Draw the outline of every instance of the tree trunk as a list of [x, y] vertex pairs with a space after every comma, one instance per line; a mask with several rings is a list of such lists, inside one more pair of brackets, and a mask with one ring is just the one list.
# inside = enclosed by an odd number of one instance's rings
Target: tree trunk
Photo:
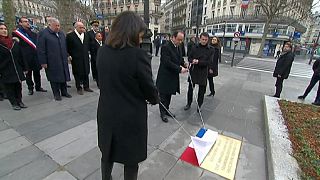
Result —
[[261, 57], [259, 58], [263, 57], [263, 51], [267, 35], [268, 35], [268, 32], [271, 20], [267, 20], [265, 24], [262, 37], [261, 42], [260, 49], [259, 47], [258, 57]]
[[4, 20], [4, 21], [7, 26], [9, 36], [10, 35], [12, 31], [15, 27], [15, 10], [14, 5], [12, 0], [3, 0], [2, 5]]

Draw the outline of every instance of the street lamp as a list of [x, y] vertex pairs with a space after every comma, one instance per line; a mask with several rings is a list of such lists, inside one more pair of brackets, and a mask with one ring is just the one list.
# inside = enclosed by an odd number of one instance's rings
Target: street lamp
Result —
[[145, 23], [147, 28], [145, 33], [144, 34], [142, 43], [140, 45], [141, 48], [145, 50], [149, 55], [151, 59], [152, 56], [152, 47], [151, 38], [153, 35], [150, 29], [149, 28], [150, 19], [149, 14], [149, 0], [144, 0], [144, 21]]

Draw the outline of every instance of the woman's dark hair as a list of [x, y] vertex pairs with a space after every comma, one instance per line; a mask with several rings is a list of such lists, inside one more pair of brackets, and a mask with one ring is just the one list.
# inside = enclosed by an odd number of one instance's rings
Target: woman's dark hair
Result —
[[211, 42], [213, 38], [216, 38], [217, 39], [217, 43], [218, 47], [221, 47], [221, 43], [220, 39], [216, 36], [213, 36], [211, 40]]
[[114, 48], [123, 48], [127, 46], [136, 47], [140, 45], [139, 38], [139, 33], [144, 32], [145, 32], [146, 28], [146, 26], [141, 17], [139, 16], [135, 13], [131, 11], [125, 11], [118, 15], [115, 19], [112, 24], [111, 29], [107, 38], [107, 45], [108, 45]]
[[7, 26], [5, 23], [1, 22], [0, 21], [0, 25], [4, 25], [6, 28]]

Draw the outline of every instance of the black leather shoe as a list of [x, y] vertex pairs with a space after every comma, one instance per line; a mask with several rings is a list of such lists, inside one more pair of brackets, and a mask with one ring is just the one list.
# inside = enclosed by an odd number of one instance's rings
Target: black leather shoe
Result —
[[42, 88], [40, 88], [35, 90], [38, 92], [46, 92], [48, 91]]
[[216, 95], [214, 94], [216, 93], [211, 93], [207, 95], [208, 97]]
[[13, 110], [18, 110], [16, 111], [21, 110], [21, 107], [17, 105], [12, 105]]
[[320, 106], [320, 102], [314, 102], [311, 104], [318, 106]]
[[57, 101], [61, 101], [62, 99], [60, 95], [59, 96], [55, 96], [54, 99]]
[[161, 118], [163, 122], [167, 123], [168, 122], [168, 118], [166, 116], [162, 116]]
[[93, 92], [93, 90], [89, 88], [84, 88], [84, 91], [91, 92]]
[[305, 96], [303, 95], [299, 96], [298, 95], [298, 99], [304, 100], [305, 98]]
[[34, 91], [33, 90], [29, 90], [28, 93], [28, 95], [33, 95], [34, 93]]
[[280, 98], [280, 96], [278, 95], [273, 95], [273, 97]]
[[185, 111], [190, 109], [191, 107], [191, 105], [187, 104], [184, 108]]
[[69, 85], [65, 86], [68, 88], [71, 88], [71, 86]]
[[83, 95], [83, 90], [82, 89], [78, 89], [77, 92], [79, 95]]
[[68, 98], [72, 98], [72, 96], [68, 93], [63, 95], [61, 95]]
[[23, 108], [27, 108], [27, 106], [22, 102], [20, 102], [19, 105], [19, 107]]

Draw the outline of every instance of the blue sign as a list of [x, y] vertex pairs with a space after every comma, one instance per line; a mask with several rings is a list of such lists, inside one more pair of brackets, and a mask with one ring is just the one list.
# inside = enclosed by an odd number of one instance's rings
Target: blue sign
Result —
[[273, 32], [272, 36], [273, 34], [273, 37], [278, 37], [280, 33], [278, 32]]
[[295, 39], [300, 39], [301, 37], [301, 33], [299, 32], [294, 32], [293, 37]]
[[244, 36], [245, 35], [245, 31], [240, 31], [241, 36]]

